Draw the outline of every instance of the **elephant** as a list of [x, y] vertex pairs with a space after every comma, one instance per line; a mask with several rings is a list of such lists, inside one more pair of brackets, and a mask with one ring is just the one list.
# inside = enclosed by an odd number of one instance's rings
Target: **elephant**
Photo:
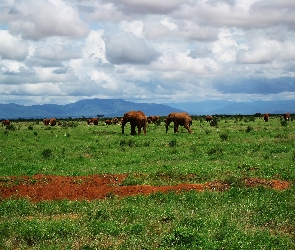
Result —
[[123, 118], [122, 119], [122, 134], [124, 134], [124, 127], [127, 122], [130, 122], [131, 128], [131, 135], [135, 135], [136, 133], [135, 128], [137, 125], [138, 130], [138, 134], [142, 133], [141, 132], [141, 128], [143, 128], [144, 134], [146, 134], [147, 118], [145, 114], [141, 111], [133, 111], [133, 110], [124, 114]]
[[112, 123], [114, 124], [118, 124], [119, 121], [118, 118], [114, 117], [116, 118], [113, 118]]
[[284, 115], [284, 119], [285, 121], [289, 121], [290, 119], [290, 113], [285, 113]]
[[87, 124], [89, 125], [93, 124], [94, 125], [98, 125], [99, 119], [97, 118], [89, 118], [91, 119], [87, 119]]
[[55, 126], [57, 121], [56, 118], [51, 118], [49, 122], [50, 127], [51, 126]]
[[44, 125], [47, 125], [45, 126], [49, 125], [50, 121], [50, 119], [44, 118], [43, 121]]
[[164, 121], [166, 124], [166, 133], [167, 133], [169, 125], [172, 122], [174, 122], [174, 133], [178, 132], [178, 125], [183, 126], [187, 129], [189, 133], [193, 133], [192, 132], [190, 128], [190, 127], [192, 124], [192, 120], [190, 116], [185, 112], [180, 113], [175, 112], [171, 113], [166, 117]]
[[2, 123], [2, 127], [8, 125], [10, 125], [11, 121], [10, 123], [10, 120], [3, 120]]
[[148, 115], [147, 120], [149, 124], [152, 123], [156, 123], [159, 119], [161, 117], [157, 116], [149, 116]]
[[207, 122], [211, 122], [213, 119], [214, 118], [210, 115], [208, 115], [205, 117], [206, 121]]
[[112, 124], [112, 120], [110, 119], [106, 119], [105, 122], [106, 125], [111, 125]]
[[265, 122], [268, 122], [269, 118], [269, 114], [267, 112], [266, 115], [265, 113], [263, 117]]

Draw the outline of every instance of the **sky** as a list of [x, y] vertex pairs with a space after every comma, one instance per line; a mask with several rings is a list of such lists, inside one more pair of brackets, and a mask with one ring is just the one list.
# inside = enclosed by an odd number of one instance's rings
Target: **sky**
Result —
[[295, 0], [129, 0], [0, 0], [0, 103], [14, 103], [23, 105], [46, 104], [50, 103], [62, 105], [84, 99], [100, 98], [105, 99], [122, 99], [136, 102], [157, 103], [182, 102], [195, 102], [207, 100], [251, 101], [258, 100], [295, 100]]

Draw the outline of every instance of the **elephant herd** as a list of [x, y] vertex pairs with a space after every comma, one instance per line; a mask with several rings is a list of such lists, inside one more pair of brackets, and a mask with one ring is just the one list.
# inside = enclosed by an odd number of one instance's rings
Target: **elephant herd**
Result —
[[[146, 133], [146, 128], [148, 121], [148, 119], [145, 114], [141, 111], [130, 111], [126, 113], [125, 113], [122, 119], [121, 118], [122, 130], [122, 134], [124, 134], [124, 127], [126, 123], [130, 122], [131, 128], [131, 135], [135, 135], [136, 133], [135, 127], [137, 127], [138, 131], [138, 135], [139, 134], [141, 133], [141, 129], [143, 129], [145, 135]], [[189, 133], [192, 133], [190, 127], [192, 124], [192, 118], [185, 112], [179, 113], [173, 112], [168, 115], [164, 120], [166, 129], [166, 133], [168, 132], [168, 128], [171, 122], [175, 123], [174, 124], [174, 133], [178, 132], [178, 128], [179, 126], [183, 126], [187, 129]]]

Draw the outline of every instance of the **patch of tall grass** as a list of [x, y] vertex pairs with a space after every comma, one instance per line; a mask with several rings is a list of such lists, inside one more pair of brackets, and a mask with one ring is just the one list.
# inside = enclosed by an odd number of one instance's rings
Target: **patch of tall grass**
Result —
[[58, 249], [73, 248], [95, 248], [102, 249], [106, 247], [116, 249], [232, 249], [291, 249], [295, 248], [294, 233], [295, 214], [294, 209], [294, 188], [283, 192], [262, 188], [249, 189], [245, 188], [232, 188], [225, 192], [213, 192], [207, 191], [200, 193], [192, 192], [185, 192], [178, 194], [173, 192], [165, 194], [157, 193], [147, 196], [138, 196], [122, 198], [114, 197], [90, 202], [82, 201], [60, 201], [33, 203], [23, 199], [17, 200], [5, 200], [0, 203], [0, 244], [4, 249], [21, 248], [54, 248]]

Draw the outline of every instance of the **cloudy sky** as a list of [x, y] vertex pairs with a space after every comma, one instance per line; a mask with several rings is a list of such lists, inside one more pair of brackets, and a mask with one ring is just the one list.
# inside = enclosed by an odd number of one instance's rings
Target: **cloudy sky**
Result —
[[61, 104], [71, 103], [81, 99], [100, 98], [118, 98], [138, 102], [153, 102], [157, 103], [211, 100], [231, 100], [240, 101], [286, 99], [295, 99], [295, 0], [113, 0], [0, 0], [0, 103], [14, 103], [26, 105], [50, 103]]

